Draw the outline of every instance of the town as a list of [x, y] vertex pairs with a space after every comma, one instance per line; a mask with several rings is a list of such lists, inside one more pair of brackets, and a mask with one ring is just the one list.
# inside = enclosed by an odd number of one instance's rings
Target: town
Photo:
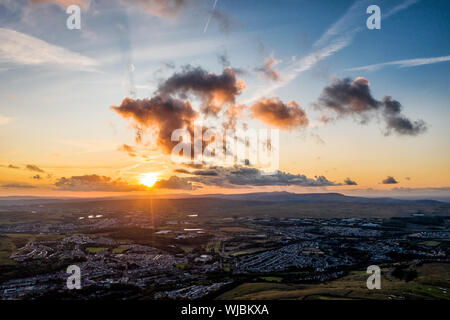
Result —
[[[19, 210], [20, 219], [31, 222], [1, 224], [0, 237], [2, 245], [2, 260], [0, 282], [0, 298], [5, 299], [36, 299], [55, 296], [79, 299], [120, 297], [125, 298], [178, 299], [194, 299], [215, 297], [240, 284], [257, 279], [301, 283], [322, 283], [343, 277], [353, 270], [363, 270], [370, 265], [393, 265], [412, 262], [416, 265], [427, 263], [449, 263], [450, 222], [448, 216], [423, 214], [419, 211], [404, 217], [375, 218], [326, 218], [261, 216], [237, 214], [226, 216], [220, 214], [210, 215], [179, 208], [172, 212], [170, 208], [150, 214], [144, 210], [125, 210], [119, 206], [114, 209], [89, 203], [85, 205], [32, 205], [27, 208], [7, 208], [2, 211]], [[77, 265], [81, 271], [81, 290], [68, 290], [65, 285], [68, 275], [65, 268], [70, 265]], [[45, 218], [38, 222], [32, 221], [36, 216]], [[8, 215], [2, 212], [2, 218]]]

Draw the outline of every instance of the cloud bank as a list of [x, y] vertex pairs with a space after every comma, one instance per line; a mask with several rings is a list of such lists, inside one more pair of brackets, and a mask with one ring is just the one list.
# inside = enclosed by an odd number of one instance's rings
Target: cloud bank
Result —
[[388, 177], [382, 180], [382, 184], [398, 184], [398, 182], [394, 177], [390, 176], [388, 176]]
[[31, 0], [29, 1], [33, 4], [55, 4], [60, 6], [64, 10], [71, 5], [77, 5], [81, 7], [81, 8], [85, 10], [89, 8], [91, 1], [92, 0]]
[[271, 98], [267, 99], [261, 99], [251, 106], [251, 116], [260, 120], [269, 125], [275, 126], [280, 129], [290, 129], [300, 127], [304, 127], [308, 125], [308, 119], [306, 113], [297, 102], [293, 101], [288, 102], [287, 104], [282, 102], [279, 98]]
[[182, 99], [188, 99], [188, 94], [192, 94], [202, 101], [202, 108], [204, 113], [217, 115], [224, 104], [235, 104], [236, 98], [246, 87], [245, 82], [237, 79], [236, 75], [230, 67], [225, 67], [220, 75], [209, 73], [200, 67], [194, 68], [190, 66], [185, 66], [182, 71], [174, 74], [162, 83], [160, 85], [157, 92], [163, 96], [170, 95], [178, 96]]
[[146, 189], [146, 187], [139, 185], [130, 185], [120, 179], [113, 180], [112, 178], [105, 176], [101, 176], [94, 174], [90, 175], [74, 176], [67, 178], [63, 177], [58, 179], [56, 183], [54, 184], [56, 188], [60, 190], [73, 191], [99, 191], [114, 192], [137, 191], [141, 191]]
[[272, 56], [268, 56], [266, 59], [265, 63], [262, 67], [256, 68], [256, 72], [257, 71], [261, 73], [268, 79], [273, 80], [271, 81], [276, 81], [280, 80], [280, 73], [276, 70], [272, 68], [277, 65], [279, 61], [274, 59]]
[[141, 138], [142, 132], [141, 128], [155, 128], [157, 131], [157, 144], [165, 151], [169, 154], [178, 141], [171, 141], [171, 136], [173, 131], [180, 128], [187, 129], [193, 133], [193, 122], [197, 116], [197, 112], [193, 110], [191, 104], [174, 98], [157, 95], [150, 99], [137, 99], [125, 98], [119, 106], [112, 106], [111, 108], [125, 119], [129, 119], [135, 123], [137, 130], [137, 141], [139, 142]]
[[336, 186], [341, 184], [333, 182], [322, 176], [318, 176], [311, 178], [301, 174], [292, 174], [279, 171], [272, 175], [266, 175], [258, 169], [249, 167], [237, 166], [232, 167], [211, 167], [206, 170], [196, 170], [191, 172], [183, 171], [188, 176], [178, 177], [173, 176], [167, 180], [161, 180], [158, 186], [167, 188], [178, 189], [180, 185], [184, 188], [190, 186], [193, 188], [201, 188], [204, 186], [214, 186], [231, 188], [259, 186], [294, 186], [315, 187]]
[[42, 173], [46, 172], [37, 166], [32, 164], [28, 164], [27, 166], [26, 164], [26, 169], [32, 171]]

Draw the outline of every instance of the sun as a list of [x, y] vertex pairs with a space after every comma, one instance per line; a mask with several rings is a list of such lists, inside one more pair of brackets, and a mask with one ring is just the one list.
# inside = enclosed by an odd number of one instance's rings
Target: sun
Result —
[[139, 179], [140, 183], [148, 187], [153, 187], [154, 185], [158, 180], [158, 173], [156, 172], [151, 172], [142, 174], [141, 175]]

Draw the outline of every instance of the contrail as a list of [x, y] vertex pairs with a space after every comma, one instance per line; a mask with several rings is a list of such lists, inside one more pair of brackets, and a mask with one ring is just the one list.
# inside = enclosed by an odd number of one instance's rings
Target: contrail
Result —
[[[280, 71], [281, 76], [281, 80], [261, 90], [241, 103], [250, 103], [272, 92], [277, 89], [286, 85], [293, 81], [300, 74], [312, 68], [320, 62], [340, 51], [350, 45], [357, 33], [365, 29], [360, 26], [360, 22], [365, 16], [365, 8], [371, 4], [371, 0], [358, 0], [348, 9], [346, 13], [327, 30], [313, 45], [315, 50], [302, 58], [292, 63]], [[407, 8], [421, 0], [405, 0], [402, 3], [386, 13], [384, 17], [389, 17]]]
[[206, 23], [204, 28], [203, 33], [206, 33], [208, 27], [214, 11], [216, 7], [218, 0], [215, 0], [214, 4], [213, 5], [212, 11]]
[[375, 64], [368, 65], [354, 68], [346, 69], [349, 71], [357, 71], [361, 70], [370, 71], [374, 71], [379, 69], [385, 66], [399, 66], [400, 68], [413, 67], [425, 65], [438, 63], [443, 62], [450, 61], [450, 56], [443, 56], [441, 57], [421, 58], [402, 60], [393, 61]]

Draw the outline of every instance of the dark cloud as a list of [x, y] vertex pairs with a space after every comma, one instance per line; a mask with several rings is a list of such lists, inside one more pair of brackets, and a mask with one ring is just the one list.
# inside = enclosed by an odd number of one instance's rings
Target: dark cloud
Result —
[[16, 1], [8, 0], [10, 1], [0, 0], [0, 12], [3, 14], [0, 14], [0, 25], [5, 26], [10, 25], [13, 23], [20, 23], [20, 22], [24, 15], [23, 4], [21, 1]]
[[333, 186], [337, 184], [330, 181], [324, 176], [317, 176], [313, 178], [308, 178], [307, 176], [300, 174], [292, 174], [279, 171], [272, 175], [268, 175], [264, 174], [259, 170], [255, 168], [249, 168], [241, 167], [237, 170], [232, 171], [227, 176], [228, 182], [235, 185], [271, 186], [273, 185], [286, 186], [292, 185], [313, 187], [326, 186]]
[[281, 129], [291, 129], [297, 127], [304, 127], [309, 123], [305, 111], [295, 101], [291, 101], [286, 104], [282, 102], [279, 98], [270, 98], [268, 99], [261, 99], [251, 106], [252, 116], [259, 119], [267, 124], [275, 126]]
[[91, 175], [75, 176], [68, 178], [63, 177], [57, 180], [55, 184], [56, 187], [61, 190], [80, 191], [99, 191], [114, 192], [135, 191], [146, 190], [146, 187], [138, 185], [130, 185], [124, 181], [120, 179], [113, 180], [112, 178], [105, 176], [101, 176], [94, 174]]
[[171, 18], [176, 16], [184, 9], [188, 6], [188, 0], [120, 0], [126, 4], [135, 4], [140, 6], [145, 12], [161, 17], [167, 18]]
[[26, 167], [27, 170], [43, 173], [45, 172], [45, 171], [38, 167], [38, 166], [30, 164], [29, 163]]
[[222, 65], [223, 68], [228, 67], [230, 67], [231, 63], [230, 62], [226, 51], [222, 52], [224, 53], [218, 55], [217, 58], [218, 58], [218, 62]]
[[1, 186], [2, 188], [9, 189], [16, 189], [14, 188], [21, 189], [25, 189], [36, 188], [35, 186], [26, 184], [14, 183], [10, 183], [12, 184], [5, 184]]
[[387, 96], [383, 98], [382, 103], [384, 106], [384, 117], [387, 124], [387, 135], [393, 131], [399, 134], [404, 135], [417, 135], [422, 133], [427, 130], [427, 126], [425, 122], [421, 120], [412, 121], [401, 114], [402, 106], [398, 101], [394, 100], [391, 97]]
[[49, 3], [59, 5], [64, 11], [68, 6], [73, 5], [77, 5], [84, 9], [85, 9], [89, 8], [91, 1], [92, 0], [31, 0], [29, 1], [33, 4], [40, 4]]
[[[417, 135], [426, 131], [427, 127], [423, 120], [412, 121], [405, 117], [401, 112], [403, 107], [400, 103], [387, 95], [380, 101], [376, 100], [371, 94], [369, 81], [365, 78], [359, 77], [353, 81], [348, 78], [342, 79], [335, 79], [331, 85], [324, 88], [322, 93], [317, 102], [316, 107], [322, 110], [327, 111], [332, 110], [337, 117], [351, 116], [363, 123], [367, 123], [370, 119], [370, 115], [381, 115], [386, 123], [386, 136], [393, 132], [402, 135]], [[324, 121], [334, 120], [335, 118], [325, 115], [323, 118]]]
[[174, 62], [165, 62], [163, 63], [166, 68], [171, 69], [175, 69], [176, 66]]
[[199, 176], [218, 176], [218, 173], [216, 171], [212, 170], [195, 170], [197, 171], [193, 171], [191, 174]]
[[193, 94], [202, 101], [202, 110], [207, 114], [211, 113], [216, 115], [222, 108], [223, 104], [234, 104], [236, 98], [246, 87], [244, 81], [238, 80], [233, 70], [229, 67], [225, 67], [221, 75], [217, 75], [213, 73], [209, 73], [200, 67], [194, 68], [190, 66], [185, 66], [182, 71], [174, 74], [159, 86], [158, 93], [163, 96], [170, 95], [174, 95], [186, 100], [189, 93]]
[[[226, 121], [221, 124], [226, 128], [235, 128], [237, 120], [242, 116], [245, 105], [235, 105], [235, 99], [245, 87], [244, 82], [237, 79], [231, 68], [226, 67], [220, 75], [209, 73], [201, 68], [194, 68], [187, 66], [161, 83], [155, 95], [150, 99], [133, 99], [128, 97], [123, 100], [120, 106], [114, 106], [110, 108], [126, 119], [130, 120], [136, 132], [136, 142], [141, 144], [144, 133], [151, 130], [156, 136], [157, 144], [168, 154], [179, 141], [171, 141], [172, 132], [177, 129], [187, 129], [192, 139], [194, 138], [193, 129], [194, 121], [200, 114], [204, 115], [213, 114], [217, 115], [224, 105], [226, 109], [223, 113]], [[191, 103], [187, 100], [190, 95], [201, 100], [202, 107], [198, 113], [192, 108]], [[132, 156], [137, 154], [127, 146], [123, 146], [119, 148]], [[211, 141], [202, 141], [205, 148]], [[204, 126], [205, 132], [208, 128]]]
[[190, 174], [190, 171], [189, 171], [185, 169], [175, 169], [174, 172], [179, 173], [186, 174]]
[[227, 33], [233, 30], [236, 25], [236, 24], [225, 11], [221, 10], [220, 10], [216, 8], [216, 9], [210, 12], [211, 16], [211, 21], [217, 23], [221, 32]]
[[239, 119], [243, 116], [243, 112], [246, 108], [246, 106], [242, 104], [240, 105], [232, 105], [228, 106], [227, 111], [226, 109], [225, 115], [227, 119], [228, 120], [222, 124], [226, 128], [230, 128], [235, 129], [238, 119]]
[[280, 73], [272, 68], [280, 62], [276, 60], [271, 56], [268, 56], [266, 59], [265, 64], [261, 67], [255, 69], [256, 71], [261, 73], [267, 78], [271, 80], [276, 81], [280, 80]]
[[426, 193], [436, 193], [448, 196], [450, 192], [450, 187], [444, 187], [416, 188], [411, 188], [399, 187], [395, 187], [390, 190], [395, 191], [399, 191], [407, 193], [420, 192], [422, 195]]
[[13, 169], [20, 169], [20, 167], [10, 164], [8, 167], [8, 168]]
[[318, 106], [333, 110], [338, 116], [353, 115], [361, 117], [362, 122], [367, 121], [366, 117], [368, 112], [379, 109], [380, 105], [380, 102], [373, 98], [370, 91], [369, 82], [364, 78], [359, 77], [352, 82], [350, 78], [341, 79], [335, 79], [331, 85], [324, 88], [320, 97], [319, 98]]
[[116, 106], [110, 107], [116, 112], [123, 117], [127, 119], [132, 120], [136, 123], [137, 133], [137, 140], [141, 139], [142, 133], [142, 128], [157, 128], [157, 143], [165, 152], [170, 153], [173, 148], [178, 142], [176, 141], [171, 141], [172, 132], [176, 129], [183, 128], [193, 132], [193, 122], [197, 116], [190, 103], [169, 97], [163, 97], [158, 95], [150, 99], [135, 100], [130, 98], [125, 98], [122, 102], [120, 106]]
[[136, 157], [136, 148], [133, 147], [129, 145], [125, 144], [122, 144], [118, 149], [119, 151], [123, 151], [127, 153], [128, 153], [128, 155], [132, 157]]
[[178, 169], [174, 170], [174, 172], [197, 176], [218, 176], [218, 175], [217, 171], [213, 170], [197, 170], [191, 171], [184, 169]]
[[43, 178], [38, 174], [32, 177], [32, 178], [36, 180], [40, 180]]
[[184, 165], [190, 168], [199, 169], [200, 169], [204, 168], [204, 164], [200, 163], [188, 163], [184, 164]]
[[190, 190], [194, 189], [191, 182], [187, 181], [185, 178], [181, 178], [176, 176], [171, 176], [169, 179], [165, 180], [160, 180], [155, 183], [154, 187], [160, 189], [173, 189]]
[[231, 67], [231, 63], [228, 56], [226, 49], [224, 49], [223, 52], [217, 55], [218, 62], [223, 68], [227, 68], [227, 67], [231, 68], [231, 69], [235, 75], [241, 75], [249, 73], [244, 69], [242, 68]]
[[348, 185], [357, 185], [357, 182], [354, 181], [347, 177], [344, 181], [345, 184]]
[[382, 179], [382, 184], [398, 184], [398, 182], [394, 177], [390, 176], [388, 176], [388, 177], [383, 180]]
[[181, 178], [177, 177], [177, 183], [182, 181], [187, 184], [195, 184], [197, 188], [203, 186], [216, 186], [232, 188], [243, 186], [296, 186], [315, 187], [334, 186], [341, 185], [328, 180], [325, 176], [317, 176], [313, 178], [308, 178], [307, 176], [299, 174], [291, 174], [279, 171], [274, 174], [270, 175], [265, 174], [258, 169], [240, 166], [229, 167], [231, 168], [219, 167], [212, 167], [206, 170], [191, 172], [192, 176]]

